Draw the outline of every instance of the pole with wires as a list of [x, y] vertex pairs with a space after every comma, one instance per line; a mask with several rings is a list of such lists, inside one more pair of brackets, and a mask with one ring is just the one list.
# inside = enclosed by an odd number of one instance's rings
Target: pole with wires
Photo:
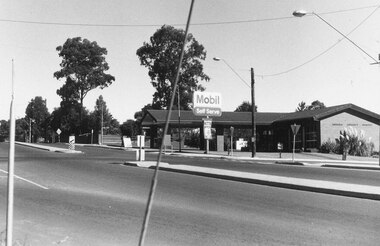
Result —
[[194, 2], [196, 0], [192, 0], [191, 3], [187, 21], [186, 26], [183, 44], [179, 60], [175, 79], [169, 109], [167, 114], [166, 119], [164, 130], [163, 138], [158, 156], [157, 161], [152, 179], [149, 196], [148, 199], [144, 217], [143, 224], [139, 240], [139, 246], [143, 246], [144, 244], [147, 229], [151, 211], [153, 201], [158, 179], [158, 173], [159, 167], [161, 160], [165, 141], [165, 137], [168, 130], [169, 122], [170, 116], [171, 118], [172, 109], [174, 102], [175, 95], [177, 88], [180, 70], [181, 67], [187, 40], [188, 31], [190, 23]]
[[[361, 51], [374, 61], [371, 65], [378, 64], [380, 64], [380, 62], [377, 60], [362, 48], [348, 37], [348, 36], [344, 34], [327, 21], [318, 14], [314, 12], [308, 12], [304, 10], [297, 10], [293, 12], [293, 16], [298, 17], [302, 17], [306, 15], [310, 14], [314, 15], [338, 33], [351, 43]], [[367, 19], [380, 8], [380, 6], [377, 6], [377, 7], [362, 23]], [[379, 151], [380, 149], [380, 124], [379, 126]], [[380, 165], [380, 156], [379, 158], [379, 167]], [[356, 29], [355, 27], [354, 31]], [[379, 58], [380, 60], [380, 55]]]

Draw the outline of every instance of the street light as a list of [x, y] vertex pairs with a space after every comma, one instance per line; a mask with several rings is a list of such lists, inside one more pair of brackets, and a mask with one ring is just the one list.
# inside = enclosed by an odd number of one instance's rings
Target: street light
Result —
[[[293, 12], [293, 16], [298, 17], [302, 17], [309, 14], [313, 15], [317, 17], [333, 29], [341, 35], [350, 42], [356, 47], [369, 57], [375, 62], [370, 64], [372, 65], [377, 64], [380, 64], [378, 60], [377, 60], [372, 56], [364, 50], [358, 45], [345, 35], [328, 22], [315, 12], [310, 12], [303, 10], [297, 10]], [[379, 150], [380, 148], [380, 124], [379, 126]], [[379, 166], [380, 164], [380, 156], [379, 158]], [[380, 60], [380, 55], [379, 58]]]
[[317, 17], [333, 29], [341, 35], [355, 46], [369, 57], [376, 62], [375, 63], [375, 64], [379, 64], [379, 61], [377, 60], [369, 54], [358, 45], [345, 35], [324, 19], [321, 16], [314, 12], [310, 12], [303, 10], [297, 10], [293, 12], [293, 16], [298, 17], [302, 17], [309, 14], [314, 15]]
[[223, 59], [218, 57], [214, 57], [213, 60], [216, 61], [222, 61], [238, 76], [240, 80], [246, 84], [247, 86], [251, 88], [251, 100], [252, 108], [251, 115], [252, 119], [251, 124], [252, 136], [251, 140], [252, 144], [252, 157], [255, 157], [256, 155], [256, 133], [255, 114], [255, 102], [254, 83], [254, 71], [252, 67], [251, 70], [251, 85], [248, 84], [232, 67]]

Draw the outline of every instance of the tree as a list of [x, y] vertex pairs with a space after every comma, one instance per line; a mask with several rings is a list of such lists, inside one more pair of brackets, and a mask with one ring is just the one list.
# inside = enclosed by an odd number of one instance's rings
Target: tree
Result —
[[79, 102], [80, 100], [78, 84], [74, 80], [69, 77], [67, 78], [66, 79], [66, 83], [62, 85], [62, 87], [56, 91], [57, 95], [58, 95], [61, 97], [62, 101], [66, 103], [70, 103]]
[[[168, 109], [173, 91], [176, 74], [180, 55], [183, 44], [185, 32], [180, 29], [176, 29], [172, 26], [164, 25], [153, 34], [150, 38], [150, 42], [144, 42], [142, 47], [139, 48], [136, 53], [139, 58], [141, 64], [149, 69], [148, 73], [151, 80], [151, 83], [156, 90], [153, 97], [152, 107], [156, 109]], [[190, 104], [192, 101], [192, 93], [197, 90], [203, 91], [205, 89], [199, 83], [200, 80], [208, 81], [209, 77], [203, 72], [203, 66], [201, 61], [206, 59], [206, 52], [203, 46], [194, 38], [192, 34], [188, 34], [187, 39], [187, 44], [184, 53], [181, 70], [178, 83], [180, 98], [180, 107], [184, 109], [190, 109]], [[176, 99], [176, 103], [178, 93], [175, 93]]]
[[[137, 134], [141, 134], [142, 131], [141, 126], [141, 121], [145, 114], [146, 114], [147, 110], [152, 109], [158, 109], [156, 108], [152, 108], [154, 107], [150, 104], [146, 104], [140, 111], [135, 112], [134, 116], [135, 122], [135, 129]], [[155, 106], [157, 107], [157, 103]]]
[[307, 104], [303, 101], [302, 101], [299, 103], [297, 109], [296, 107], [296, 112], [311, 110], [314, 110], [326, 108], [326, 107], [323, 102], [318, 101], [320, 100], [316, 100], [312, 102], [311, 105], [305, 105]]
[[130, 137], [138, 135], [139, 133], [138, 125], [137, 125], [136, 121], [130, 119], [126, 121], [120, 126], [120, 129], [123, 136], [128, 136]]
[[94, 132], [99, 132], [101, 131], [101, 127], [103, 124], [104, 130], [104, 134], [120, 134], [120, 126], [119, 122], [115, 119], [113, 117], [111, 113], [110, 113], [106, 103], [104, 100], [102, 95], [100, 95], [95, 104], [94, 111], [90, 114], [91, 122], [90, 124], [94, 130]]
[[[235, 110], [235, 112], [252, 112], [252, 105], [251, 103], [247, 101], [243, 101], [241, 105], [238, 106]], [[257, 105], [255, 105], [255, 112], [257, 112]]]
[[318, 101], [320, 100], [316, 100], [312, 102], [310, 106], [308, 106], [308, 110], [313, 110], [326, 108], [326, 107], [323, 102]]
[[31, 100], [27, 106], [25, 113], [26, 114], [25, 119], [30, 124], [31, 124], [33, 136], [34, 136], [34, 140], [41, 137], [48, 138], [47, 133], [50, 125], [48, 121], [50, 117], [46, 103], [46, 100], [39, 96], [36, 96], [35, 98]]
[[[79, 114], [80, 108], [79, 103], [74, 104], [72, 105], [68, 105], [62, 102], [61, 103], [61, 107], [57, 108], [56, 107], [52, 113], [52, 117], [51, 126], [55, 132], [58, 128], [62, 131], [62, 135], [68, 136], [72, 134], [78, 134], [81, 132], [86, 132], [85, 130], [80, 128], [81, 124], [81, 122], [79, 119]], [[81, 115], [83, 116], [81, 117], [86, 117], [88, 113], [87, 112], [86, 110], [83, 110]]]
[[[88, 92], [98, 87], [102, 89], [111, 85], [115, 79], [112, 75], [105, 73], [109, 68], [108, 64], [105, 60], [105, 55], [107, 55], [107, 49], [101, 47], [95, 42], [91, 42], [88, 40], [77, 37], [67, 39], [63, 46], [59, 46], [55, 49], [59, 52], [59, 56], [62, 57], [61, 70], [54, 73], [54, 77], [58, 80], [62, 78], [66, 78], [66, 84], [57, 91], [57, 94], [66, 99], [78, 99], [80, 104], [80, 108], [83, 109], [83, 101]], [[79, 114], [80, 122], [82, 119], [82, 110], [80, 110]]]
[[0, 122], [0, 142], [4, 142], [4, 140], [9, 138], [9, 121], [3, 120], [2, 120]]
[[301, 101], [298, 105], [297, 109], [296, 107], [296, 112], [304, 111], [307, 110], [307, 107], [305, 102], [303, 101]]

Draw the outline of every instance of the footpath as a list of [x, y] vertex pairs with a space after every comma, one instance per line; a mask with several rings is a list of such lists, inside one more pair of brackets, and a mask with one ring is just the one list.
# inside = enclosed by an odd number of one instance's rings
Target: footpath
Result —
[[[380, 186], [363, 185], [338, 182], [285, 177], [276, 175], [270, 175], [228, 170], [187, 165], [170, 164], [161, 162], [159, 165], [160, 170], [222, 179], [285, 188], [329, 194], [375, 200], [380, 200]], [[257, 153], [253, 159], [250, 152], [234, 152], [231, 156], [226, 152], [218, 152], [212, 151], [206, 154], [202, 151], [196, 150], [185, 150], [181, 152], [166, 152], [165, 155], [172, 155], [209, 158], [219, 158], [235, 160], [253, 160], [292, 165], [311, 165], [314, 167], [327, 167], [342, 168], [359, 169], [371, 171], [378, 171], [380, 176], [380, 168], [378, 158], [348, 156], [346, 161], [342, 161], [340, 155], [335, 155], [316, 153], [296, 153], [293, 162], [293, 157], [291, 153], [282, 153], [280, 158], [278, 153]], [[52, 151], [66, 153], [82, 153], [81, 151], [59, 148], [46, 145], [33, 144], [17, 142], [17, 144]], [[155, 168], [157, 164], [155, 161], [126, 161], [125, 165], [143, 168]], [[137, 151], [137, 149], [107, 146], [91, 145], [78, 145], [89, 147], [98, 147], [118, 149], [130, 151]], [[157, 152], [157, 150], [145, 149], [146, 152]]]

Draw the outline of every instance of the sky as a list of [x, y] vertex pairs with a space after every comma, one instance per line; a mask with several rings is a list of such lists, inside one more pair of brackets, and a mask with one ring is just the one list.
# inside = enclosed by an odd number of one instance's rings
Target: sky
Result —
[[[351, 103], [380, 114], [380, 65], [369, 65], [374, 61], [336, 31], [314, 15], [309, 15], [299, 18], [292, 16], [293, 11], [301, 9], [316, 13], [377, 60], [380, 52], [380, 2], [373, 0], [224, 0], [195, 0], [189, 32], [205, 47], [207, 54], [203, 70], [211, 79], [207, 82], [201, 82], [207, 91], [222, 93], [222, 111], [234, 111], [242, 102], [251, 100], [250, 81], [250, 68], [255, 70], [255, 101], [259, 112], [293, 112], [301, 101], [311, 104], [316, 99], [329, 106]], [[12, 58], [14, 62], [14, 76], [15, 114], [16, 118], [24, 117], [27, 104], [38, 95], [47, 100], [49, 113], [59, 106], [61, 99], [56, 93], [63, 83], [52, 76], [54, 72], [60, 70], [61, 59], [55, 47], [63, 44], [68, 38], [81, 37], [97, 43], [108, 50], [106, 60], [111, 68], [107, 71], [116, 78], [112, 85], [102, 90], [96, 89], [88, 93], [84, 100], [85, 107], [92, 112], [97, 98], [102, 95], [112, 115], [121, 123], [134, 117], [134, 113], [152, 101], [153, 88], [150, 82], [147, 68], [140, 65], [136, 51], [164, 24], [184, 29], [191, 0], [116, 0], [110, 1], [88, 0], [75, 1], [71, 0], [44, 0], [32, 1], [26, 0], [10, 1], [0, 0], [0, 119], [8, 119], [12, 90]], [[223, 58], [218, 63], [213, 57]]]

